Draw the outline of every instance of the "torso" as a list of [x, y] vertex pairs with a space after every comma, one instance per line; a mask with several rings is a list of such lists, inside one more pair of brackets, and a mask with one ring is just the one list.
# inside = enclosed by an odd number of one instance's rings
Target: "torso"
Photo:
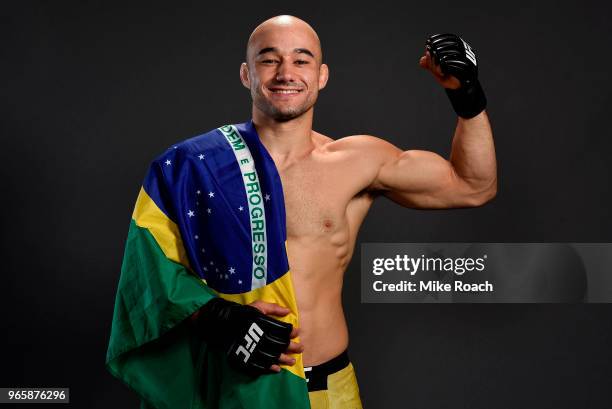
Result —
[[339, 354], [348, 346], [348, 334], [341, 301], [343, 275], [353, 253], [357, 232], [375, 197], [365, 190], [375, 175], [367, 173], [355, 153], [343, 148], [346, 144], [341, 140], [337, 141], [313, 132], [315, 148], [309, 155], [283, 168], [277, 165], [283, 186], [286, 213], [288, 257], [298, 304], [300, 340], [304, 346], [303, 360], [306, 366], [321, 364]]

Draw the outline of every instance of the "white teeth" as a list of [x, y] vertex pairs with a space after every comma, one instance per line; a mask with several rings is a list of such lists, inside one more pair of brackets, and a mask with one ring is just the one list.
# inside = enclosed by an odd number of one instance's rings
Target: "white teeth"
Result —
[[285, 94], [292, 94], [300, 92], [297, 90], [275, 90], [272, 92], [276, 93]]

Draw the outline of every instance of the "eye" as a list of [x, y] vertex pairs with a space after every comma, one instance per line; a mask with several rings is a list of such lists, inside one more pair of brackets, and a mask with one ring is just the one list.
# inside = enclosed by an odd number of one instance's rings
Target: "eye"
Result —
[[261, 61], [262, 64], [266, 64], [270, 65], [275, 63], [278, 61], [271, 59], [266, 59]]
[[304, 60], [296, 60], [295, 63], [299, 65], [304, 65], [309, 63], [308, 61]]

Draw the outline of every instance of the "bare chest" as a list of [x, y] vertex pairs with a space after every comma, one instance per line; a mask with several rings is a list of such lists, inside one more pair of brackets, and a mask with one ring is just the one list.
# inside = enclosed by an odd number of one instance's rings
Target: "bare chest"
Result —
[[289, 236], [313, 236], [329, 234], [347, 228], [347, 211], [351, 211], [349, 205], [360, 189], [358, 180], [351, 176], [351, 170], [341, 163], [318, 163], [310, 161], [302, 164], [297, 164], [285, 170], [280, 172], [283, 187], [286, 211], [287, 232]]

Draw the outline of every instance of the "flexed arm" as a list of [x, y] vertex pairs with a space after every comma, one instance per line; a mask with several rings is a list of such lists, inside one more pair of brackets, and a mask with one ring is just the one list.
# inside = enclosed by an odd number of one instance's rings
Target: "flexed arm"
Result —
[[370, 187], [374, 190], [378, 190], [394, 201], [406, 207], [425, 208], [444, 208], [480, 206], [493, 198], [497, 191], [497, 181], [496, 160], [491, 127], [485, 110], [486, 100], [477, 77], [476, 57], [470, 45], [455, 35], [446, 34], [431, 36], [427, 41], [426, 52], [419, 62], [422, 67], [430, 71], [438, 83], [444, 87], [458, 116], [458, 120], [453, 139], [451, 153], [448, 160], [433, 152], [416, 150], [402, 151], [393, 145], [378, 138], [370, 137], [361, 140], [362, 145], [367, 146], [368, 152], [377, 152], [378, 171]]

